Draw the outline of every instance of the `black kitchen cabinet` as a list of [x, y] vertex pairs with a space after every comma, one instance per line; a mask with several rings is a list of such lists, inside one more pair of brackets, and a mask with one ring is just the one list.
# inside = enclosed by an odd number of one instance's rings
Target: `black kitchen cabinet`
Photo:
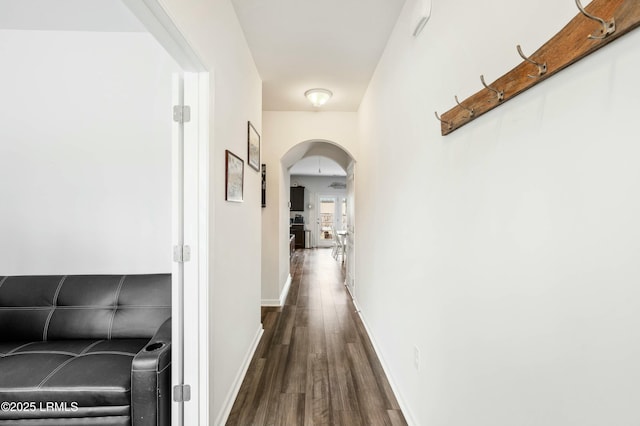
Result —
[[295, 237], [295, 248], [305, 248], [305, 234], [304, 225], [302, 224], [294, 224], [290, 226], [290, 235], [294, 235]]
[[303, 212], [304, 210], [304, 202], [305, 204], [304, 193], [305, 187], [301, 186], [296, 187], [290, 187], [290, 200], [291, 204], [290, 211], [294, 211]]

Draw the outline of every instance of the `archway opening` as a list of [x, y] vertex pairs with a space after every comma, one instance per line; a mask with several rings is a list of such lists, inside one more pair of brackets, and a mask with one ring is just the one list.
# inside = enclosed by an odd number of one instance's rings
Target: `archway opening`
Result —
[[296, 249], [324, 248], [332, 248], [332, 255], [336, 260], [340, 259], [344, 265], [346, 251], [343, 246], [343, 237], [348, 228], [347, 209], [346, 170], [336, 162], [328, 157], [312, 155], [305, 157], [297, 162], [289, 169], [290, 177], [290, 233], [294, 239]]
[[297, 144], [284, 154], [281, 160], [283, 183], [283, 193], [289, 197], [288, 204], [282, 204], [280, 215], [281, 223], [288, 223], [288, 246], [286, 263], [290, 269], [292, 256], [299, 250], [330, 248], [335, 259], [343, 265], [345, 272], [345, 285], [354, 296], [355, 282], [355, 186], [354, 177], [356, 162], [353, 156], [343, 147], [333, 141], [321, 140], [309, 140]]

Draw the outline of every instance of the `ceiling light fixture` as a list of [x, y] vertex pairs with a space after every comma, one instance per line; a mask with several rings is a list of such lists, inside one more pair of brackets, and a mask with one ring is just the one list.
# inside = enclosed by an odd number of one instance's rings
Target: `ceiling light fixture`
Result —
[[318, 88], [308, 90], [303, 94], [307, 97], [314, 107], [319, 107], [323, 105], [332, 97], [333, 93], [326, 89]]

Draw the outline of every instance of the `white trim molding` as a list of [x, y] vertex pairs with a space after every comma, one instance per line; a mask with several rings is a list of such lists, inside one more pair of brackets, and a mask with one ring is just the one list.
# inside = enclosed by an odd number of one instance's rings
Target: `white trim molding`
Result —
[[292, 276], [289, 274], [286, 281], [282, 291], [279, 299], [262, 299], [261, 304], [264, 307], [279, 307], [284, 306], [292, 281]]
[[349, 284], [349, 277], [348, 277], [346, 278], [345, 279], [344, 286], [345, 286], [348, 292], [351, 297], [354, 304], [355, 306], [356, 302], [356, 296], [354, 292], [353, 293], [352, 288]]
[[261, 304], [262, 307], [279, 307], [281, 306], [279, 300], [280, 299], [262, 299]]
[[123, 2], [129, 9], [140, 21], [143, 25], [185, 71], [200, 72], [208, 71], [201, 59], [184, 36], [182, 30], [178, 27], [173, 18], [161, 3], [164, 2], [157, 0], [123, 0]]
[[212, 266], [209, 262], [210, 231], [209, 224], [210, 210], [214, 207], [209, 199], [210, 187], [209, 139], [210, 89], [210, 80], [213, 76], [206, 72], [198, 72], [198, 81], [199, 94], [198, 98], [199, 105], [197, 110], [199, 114], [198, 121], [199, 125], [198, 132], [198, 165], [199, 177], [198, 210], [199, 278], [198, 283], [199, 291], [199, 310], [200, 316], [198, 321], [200, 350], [198, 372], [201, 378], [199, 393], [199, 410], [198, 425], [209, 425], [209, 366], [211, 361], [209, 350], [209, 288], [210, 278], [213, 274]]
[[280, 306], [284, 306], [287, 297], [292, 281], [292, 276], [289, 274], [286, 281], [281, 294], [279, 302]]
[[418, 424], [414, 421], [414, 417], [408, 406], [405, 402], [395, 383], [391, 374], [375, 340], [368, 326], [363, 314], [355, 300], [353, 300], [354, 305], [359, 315], [366, 332], [370, 340], [374, 350], [380, 362], [384, 372], [401, 409], [406, 421], [407, 421], [408, 426], [414, 426]]
[[261, 324], [260, 325], [252, 343], [243, 361], [241, 368], [236, 376], [232, 387], [224, 402], [223, 407], [214, 425], [224, 426], [231, 412], [231, 410], [236, 399], [248, 369], [264, 331]]

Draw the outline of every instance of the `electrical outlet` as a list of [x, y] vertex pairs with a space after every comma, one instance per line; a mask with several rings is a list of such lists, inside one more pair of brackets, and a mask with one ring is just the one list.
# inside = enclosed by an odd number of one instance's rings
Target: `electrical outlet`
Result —
[[414, 346], [414, 366], [417, 371], [421, 370], [420, 369], [420, 351], [418, 347], [416, 346]]

